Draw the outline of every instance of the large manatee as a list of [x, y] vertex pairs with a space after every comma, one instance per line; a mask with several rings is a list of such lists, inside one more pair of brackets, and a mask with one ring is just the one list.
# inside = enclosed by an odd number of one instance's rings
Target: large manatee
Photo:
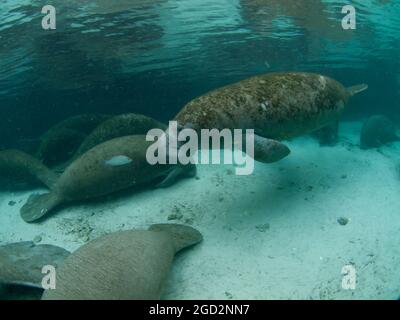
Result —
[[146, 135], [135, 135], [112, 139], [93, 148], [72, 163], [64, 172], [57, 181], [50, 193], [39, 195], [32, 195], [21, 209], [21, 217], [28, 222], [33, 222], [41, 218], [60, 205], [71, 202], [85, 200], [102, 196], [124, 189], [135, 186], [139, 186], [163, 178], [162, 186], [167, 186], [179, 175], [193, 175], [195, 171], [195, 165], [181, 166], [183, 165], [161, 164], [151, 165], [147, 160], [146, 156], [148, 148], [153, 142], [146, 141]]
[[161, 295], [173, 261], [175, 254], [183, 249], [196, 244], [202, 241], [202, 235], [196, 230], [187, 226], [170, 224], [152, 225], [148, 230], [137, 230], [121, 231], [98, 238], [81, 247], [67, 259], [57, 273], [57, 286], [55, 290], [49, 290], [44, 293], [43, 299], [48, 300], [105, 300], [103, 299], [124, 300], [160, 299]]
[[335, 80], [320, 74], [297, 72], [290, 72], [286, 73], [272, 73], [255, 76], [233, 84], [214, 90], [191, 101], [178, 113], [175, 119], [181, 127], [189, 126], [197, 130], [204, 129], [255, 129], [255, 159], [264, 162], [273, 162], [281, 159], [289, 154], [289, 149], [278, 141], [288, 139], [320, 129], [338, 120], [350, 97], [357, 93], [365, 90], [368, 86], [364, 84], [346, 88]]

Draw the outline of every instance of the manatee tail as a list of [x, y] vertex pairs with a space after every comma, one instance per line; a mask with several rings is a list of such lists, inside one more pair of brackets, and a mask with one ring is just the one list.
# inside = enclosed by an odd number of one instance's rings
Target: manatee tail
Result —
[[349, 96], [353, 96], [364, 91], [368, 89], [368, 85], [366, 84], [360, 84], [358, 85], [352, 86], [347, 88], [347, 93], [348, 91]]
[[31, 195], [25, 204], [20, 211], [21, 216], [25, 222], [31, 223], [36, 221], [40, 219], [46, 215], [58, 205], [62, 202], [61, 201], [56, 192], [45, 193], [47, 194], [36, 195], [38, 194]]
[[203, 238], [200, 232], [193, 228], [188, 226], [176, 224], [157, 224], [150, 226], [149, 231], [163, 231], [169, 233], [173, 238], [176, 251], [177, 252], [183, 249], [201, 242]]
[[34, 179], [34, 180], [42, 183], [51, 189], [54, 185], [58, 179], [58, 175], [52, 171], [46, 166], [36, 158], [31, 155], [19, 150], [5, 150], [1, 152], [1, 158], [4, 168], [9, 171], [17, 171], [21, 174], [23, 174], [25, 179], [30, 180]]

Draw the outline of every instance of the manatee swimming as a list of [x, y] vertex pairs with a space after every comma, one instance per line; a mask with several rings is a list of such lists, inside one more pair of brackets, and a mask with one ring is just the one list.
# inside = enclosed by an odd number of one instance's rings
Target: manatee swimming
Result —
[[397, 134], [395, 125], [389, 118], [383, 115], [374, 115], [367, 119], [362, 128], [360, 136], [360, 145], [362, 149], [377, 148], [385, 144], [396, 141], [400, 141], [400, 136]]
[[60, 267], [57, 274], [57, 289], [46, 291], [43, 296], [43, 300], [153, 300], [161, 297], [175, 254], [183, 249], [197, 244], [202, 241], [202, 236], [199, 231], [189, 226], [170, 224], [153, 225], [147, 230], [132, 230], [115, 232], [96, 239], [86, 244], [71, 254]]
[[[270, 73], [252, 77], [207, 93], [191, 101], [176, 115], [175, 120], [183, 127], [188, 125], [197, 130], [209, 128], [221, 129], [254, 129], [259, 139], [255, 139], [255, 149], [259, 151], [259, 156], [254, 159], [266, 163], [261, 155], [276, 152], [279, 156], [273, 158], [279, 160], [289, 154], [288, 149], [279, 141], [288, 139], [320, 129], [338, 120], [350, 98], [354, 95], [367, 89], [367, 84], [358, 85], [347, 88], [335, 80], [323, 75], [298, 72], [287, 73]], [[268, 148], [269, 145], [274, 145], [274, 148]]]
[[141, 186], [159, 180], [159, 186], [169, 186], [179, 176], [194, 176], [196, 168], [194, 165], [174, 165], [166, 164], [150, 165], [146, 157], [147, 150], [152, 143], [146, 140], [146, 136], [136, 135], [113, 139], [96, 146], [85, 153], [71, 164], [64, 172], [57, 181], [50, 192], [40, 195], [32, 195], [21, 209], [21, 216], [27, 222], [33, 222], [50, 213], [59, 206], [70, 202], [86, 200], [106, 195], [135, 186]]

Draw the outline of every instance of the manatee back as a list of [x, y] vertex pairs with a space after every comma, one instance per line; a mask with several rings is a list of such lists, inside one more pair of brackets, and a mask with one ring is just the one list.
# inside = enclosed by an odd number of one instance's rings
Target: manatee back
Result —
[[203, 239], [202, 234], [197, 230], [189, 226], [178, 224], [153, 224], [149, 229], [150, 231], [161, 232], [169, 234], [172, 239], [176, 252], [200, 243]]
[[119, 137], [134, 135], [145, 135], [150, 129], [158, 128], [164, 130], [168, 127], [164, 124], [156, 120], [146, 116], [132, 113], [133, 114], [125, 114], [114, 117], [104, 122], [94, 129], [85, 139], [79, 147], [74, 156], [76, 157], [91, 149], [97, 145], [109, 140]]
[[231, 85], [212, 91], [189, 102], [175, 118], [182, 125], [190, 123], [197, 129], [208, 128], [227, 129], [255, 129], [256, 134], [273, 139], [279, 139], [289, 138], [316, 130], [338, 119], [345, 106], [348, 96], [346, 88], [333, 79], [318, 74], [294, 72], [290, 73], [271, 73], [252, 77]]
[[43, 299], [108, 299], [159, 299], [175, 253], [171, 237], [167, 233], [159, 232], [132, 230], [134, 231], [122, 231], [107, 235], [90, 242], [73, 253], [64, 263], [57, 273], [57, 286], [55, 290], [50, 290], [45, 292]]
[[102, 122], [110, 118], [110, 115], [98, 114], [84, 114], [71, 117], [63, 120], [52, 127], [42, 135], [40, 144], [36, 152], [36, 156], [46, 164], [49, 165], [56, 165], [71, 158], [74, 153], [87, 135]]
[[86, 136], [82, 133], [76, 130], [66, 128], [62, 128], [47, 138], [42, 138], [40, 144], [35, 155], [47, 165], [51, 166], [59, 164], [66, 161], [71, 158], [76, 149], [77, 149]]
[[[168, 165], [157, 165], [153, 166], [149, 164], [146, 158], [146, 153], [148, 148], [152, 142], [147, 142], [144, 136], [129, 136], [113, 139], [103, 143], [93, 148], [72, 163], [66, 170], [60, 178], [57, 184], [58, 192], [67, 200], [81, 200], [104, 195], [127, 188], [149, 182], [168, 172], [172, 168]], [[113, 165], [112, 160], [119, 157], [131, 160], [123, 165]]]

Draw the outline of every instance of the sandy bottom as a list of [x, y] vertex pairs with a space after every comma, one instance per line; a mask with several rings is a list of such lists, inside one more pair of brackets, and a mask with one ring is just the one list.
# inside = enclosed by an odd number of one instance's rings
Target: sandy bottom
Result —
[[[0, 243], [33, 240], [61, 246], [72, 251], [88, 241], [106, 233], [121, 229], [144, 228], [153, 223], [178, 222], [189, 224], [200, 230], [204, 236], [204, 243], [177, 255], [164, 295], [164, 299], [397, 299], [400, 294], [400, 241], [400, 144], [396, 143], [377, 150], [361, 151], [357, 145], [361, 123], [342, 123], [341, 128], [341, 141], [336, 147], [322, 147], [309, 136], [288, 143], [292, 151], [290, 157], [274, 165], [257, 164], [253, 176], [236, 176], [232, 165], [198, 165], [198, 179], [186, 179], [167, 189], [156, 189], [114, 196], [105, 200], [73, 206], [65, 209], [40, 224], [25, 224], [19, 216], [19, 210], [31, 192], [0, 193]], [[342, 267], [350, 264], [356, 269], [356, 289], [348, 290], [342, 289]], [[348, 225], [340, 225], [337, 220], [342, 217], [349, 219]]]

